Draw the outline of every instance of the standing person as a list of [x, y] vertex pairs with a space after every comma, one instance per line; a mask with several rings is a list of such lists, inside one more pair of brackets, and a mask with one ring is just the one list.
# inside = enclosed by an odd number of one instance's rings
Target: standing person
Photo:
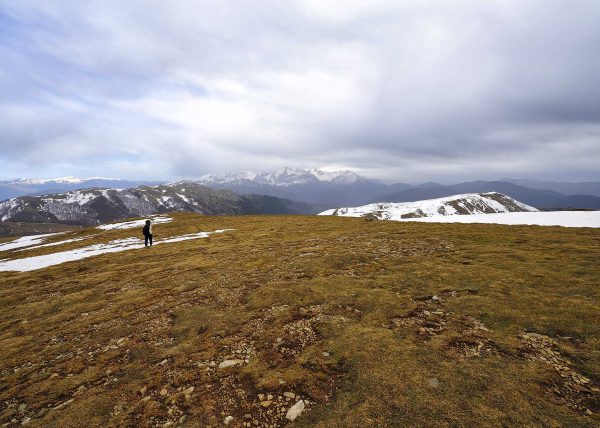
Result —
[[145, 225], [143, 229], [143, 232], [145, 240], [145, 247], [152, 246], [153, 241], [152, 226], [151, 220], [147, 219], [149, 220], [146, 220]]

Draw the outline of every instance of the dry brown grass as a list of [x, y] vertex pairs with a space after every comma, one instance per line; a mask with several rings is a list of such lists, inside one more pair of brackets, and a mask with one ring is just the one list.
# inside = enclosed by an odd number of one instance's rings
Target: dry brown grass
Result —
[[[600, 230], [488, 225], [464, 225], [380, 222], [346, 218], [286, 216], [208, 217], [176, 213], [174, 223], [156, 226], [157, 237], [225, 228], [237, 230], [209, 238], [105, 255], [27, 273], [0, 273], [0, 423], [16, 424], [31, 417], [30, 426], [164, 426], [221, 426], [225, 416], [234, 415], [232, 427], [255, 421], [261, 426], [282, 426], [288, 421], [275, 411], [278, 397], [288, 390], [308, 400], [309, 408], [291, 425], [329, 427], [452, 426], [598, 426], [600, 371]], [[541, 356], [545, 351], [526, 345], [522, 335], [526, 330], [553, 338], [552, 350], [574, 373], [590, 380], [578, 388]], [[21, 256], [41, 254], [140, 234], [137, 230], [98, 232], [91, 240], [17, 253]], [[223, 370], [213, 366], [227, 359], [241, 359], [241, 364]], [[262, 408], [258, 394], [273, 395], [274, 404]], [[89, 234], [89, 230], [74, 232], [74, 236]], [[284, 398], [282, 408], [294, 404]]]

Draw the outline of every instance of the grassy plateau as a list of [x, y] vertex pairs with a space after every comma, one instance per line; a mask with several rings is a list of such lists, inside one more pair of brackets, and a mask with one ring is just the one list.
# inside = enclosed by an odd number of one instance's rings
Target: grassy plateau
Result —
[[[233, 427], [447, 427], [596, 427], [600, 422], [600, 229], [368, 221], [364, 219], [308, 216], [208, 217], [178, 212], [171, 223], [155, 225], [155, 240], [201, 231], [236, 229], [205, 238], [107, 254], [29, 272], [0, 272], [0, 426], [65, 427], [214, 427], [227, 425]], [[51, 238], [55, 241], [91, 235], [90, 239], [24, 251], [0, 253], [0, 259], [41, 255], [142, 234], [138, 229], [102, 231], [84, 228]], [[290, 408], [302, 401], [305, 409], [292, 422]]]

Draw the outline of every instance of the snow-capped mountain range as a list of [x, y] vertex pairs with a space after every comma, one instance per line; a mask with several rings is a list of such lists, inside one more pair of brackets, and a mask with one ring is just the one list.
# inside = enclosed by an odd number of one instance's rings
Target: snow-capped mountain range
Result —
[[317, 169], [302, 169], [286, 167], [273, 172], [255, 172], [247, 171], [230, 173], [222, 175], [206, 175], [192, 181], [218, 189], [228, 189], [240, 194], [258, 194], [269, 195], [299, 201], [313, 203], [342, 204], [362, 204], [377, 196], [387, 192], [400, 190], [408, 188], [408, 185], [401, 184], [389, 186], [377, 180], [366, 178], [350, 170], [328, 171]]
[[324, 182], [339, 184], [350, 184], [362, 181], [364, 182], [373, 181], [361, 176], [350, 170], [326, 171], [318, 169], [301, 169], [286, 167], [273, 172], [260, 172], [258, 173], [250, 171], [234, 172], [219, 176], [211, 174], [203, 176], [194, 181], [207, 185], [216, 184], [231, 184], [254, 183], [259, 185], [288, 186]]
[[402, 220], [414, 218], [441, 216], [482, 214], [516, 212], [534, 212], [539, 210], [500, 193], [491, 192], [487, 193], [462, 194], [448, 197], [413, 202], [395, 203], [377, 203], [356, 207], [348, 207], [332, 209], [320, 213], [320, 215], [327, 215], [351, 217], [363, 217], [381, 220]]
[[[593, 195], [600, 194], [600, 182], [574, 183], [532, 182], [531, 187], [523, 186], [530, 181], [482, 181], [475, 181], [453, 184], [427, 183], [412, 185], [402, 183], [388, 184], [362, 176], [350, 170], [327, 171], [320, 169], [302, 169], [286, 167], [273, 172], [233, 172], [221, 175], [209, 174], [187, 181], [220, 190], [230, 190], [242, 195], [267, 195], [317, 205], [325, 205], [322, 209], [337, 207], [354, 207], [382, 201], [400, 203], [452, 196], [457, 194], [499, 192], [529, 205], [542, 209], [600, 209], [600, 197]], [[118, 189], [134, 188], [140, 185], [158, 185], [162, 182], [131, 181], [98, 177], [87, 178], [63, 177], [52, 179], [21, 179], [9, 181], [0, 181], [0, 201], [18, 196], [56, 194], [74, 190], [91, 188]], [[558, 185], [565, 193], [553, 190]]]

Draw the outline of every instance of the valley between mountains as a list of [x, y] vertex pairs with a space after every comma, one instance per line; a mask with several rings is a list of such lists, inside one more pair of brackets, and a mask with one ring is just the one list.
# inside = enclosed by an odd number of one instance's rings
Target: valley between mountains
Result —
[[530, 426], [598, 426], [600, 407], [600, 289], [600, 229], [375, 221], [331, 216], [203, 216], [192, 213], [169, 213], [155, 224], [155, 239], [163, 244], [146, 249], [139, 242], [139, 228], [120, 226], [85, 228], [15, 244], [15, 238], [0, 239], [0, 260], [17, 260], [47, 256], [134, 238], [130, 248], [22, 272], [0, 273], [0, 426], [69, 427], [89, 426], [206, 427], [257, 427]]

